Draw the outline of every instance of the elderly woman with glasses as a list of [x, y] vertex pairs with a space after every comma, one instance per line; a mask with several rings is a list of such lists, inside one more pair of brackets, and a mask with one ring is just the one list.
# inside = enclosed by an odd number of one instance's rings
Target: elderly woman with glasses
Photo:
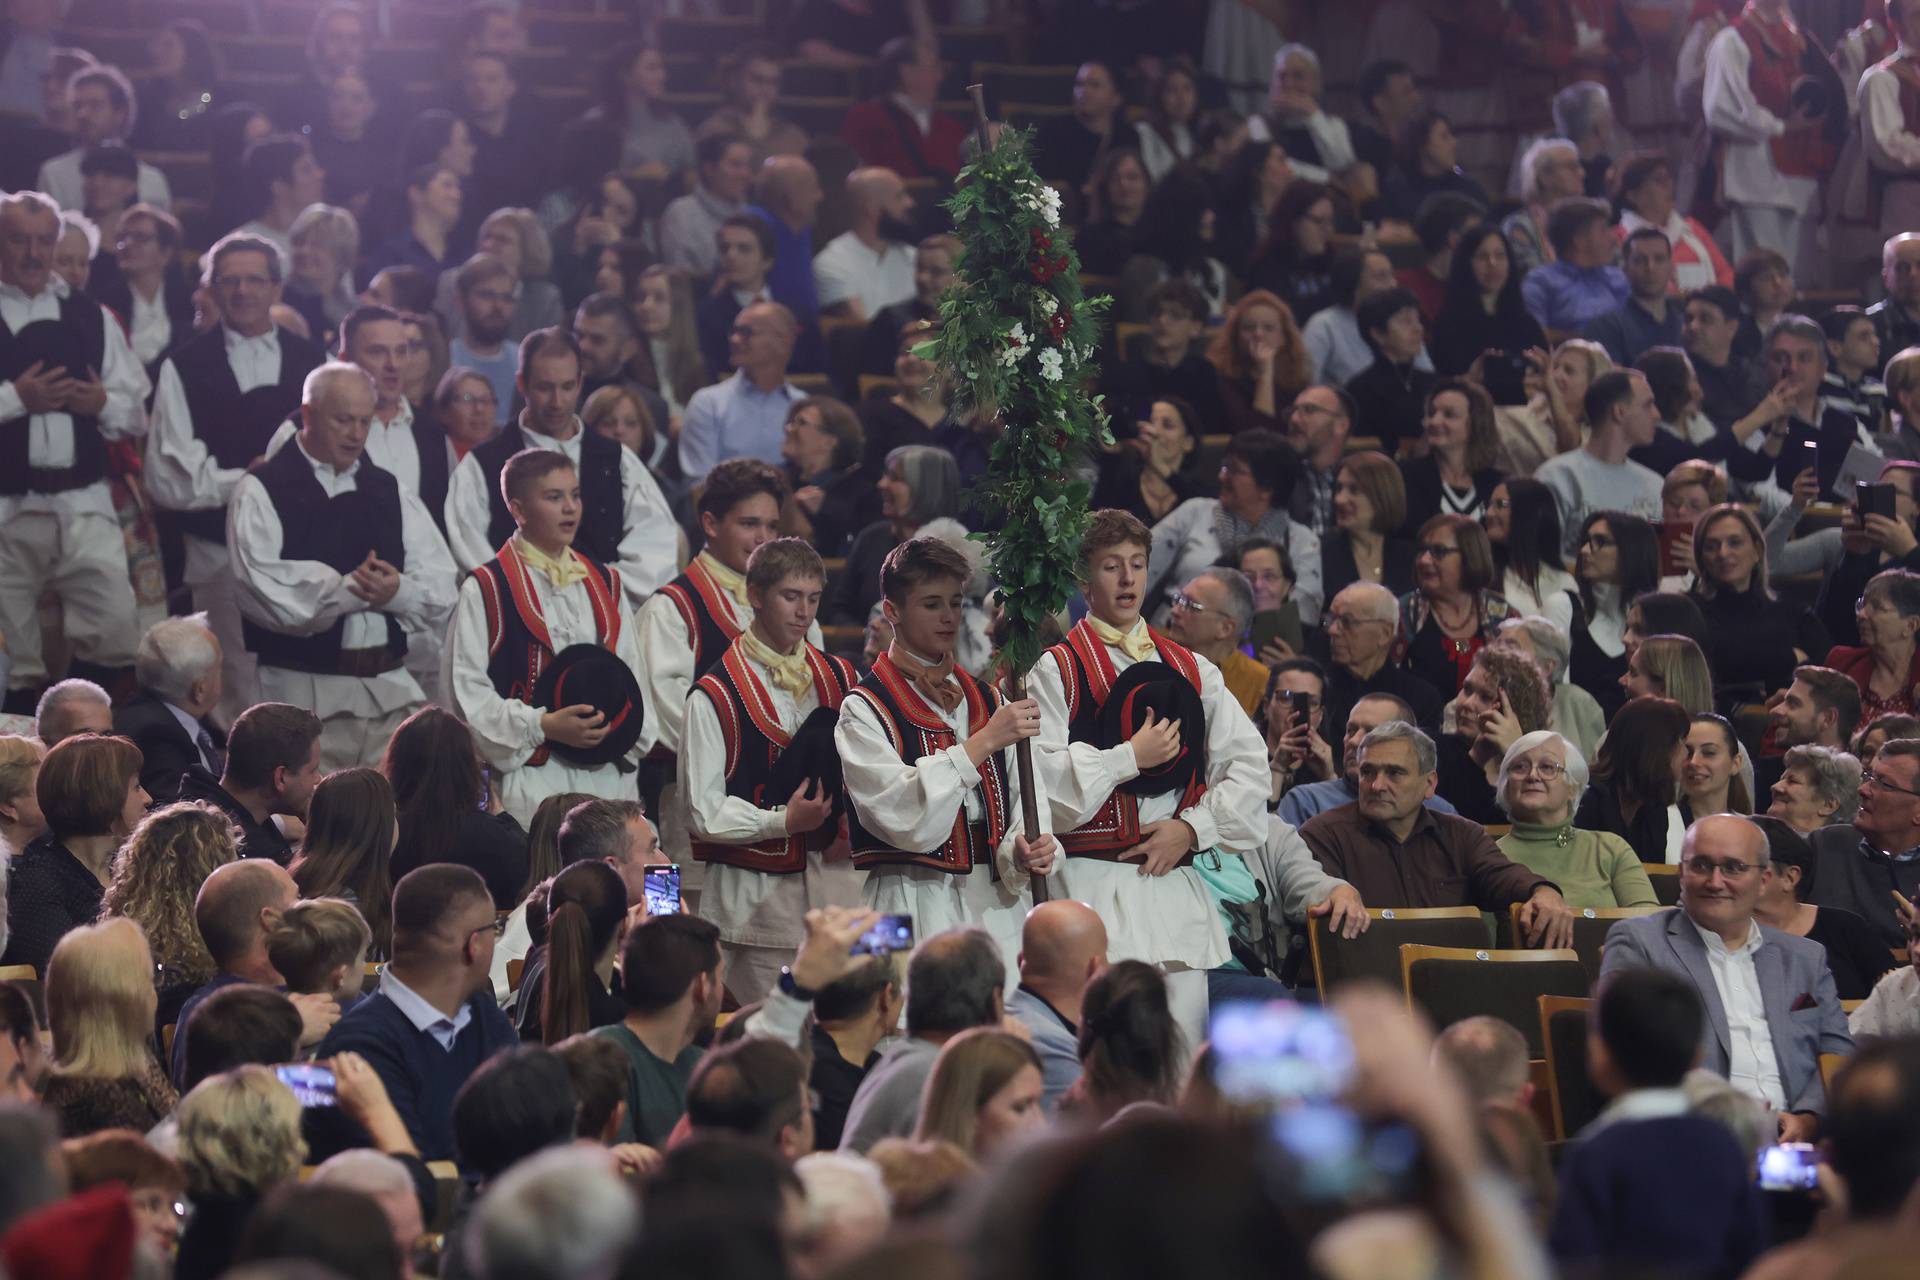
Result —
[[1874, 575], [1855, 604], [1855, 617], [1861, 642], [1860, 646], [1834, 645], [1823, 664], [1850, 677], [1860, 687], [1862, 721], [1886, 714], [1913, 715], [1920, 707], [1916, 691], [1920, 682], [1920, 575], [1903, 569], [1889, 569]]
[[1505, 598], [1492, 588], [1496, 575], [1492, 551], [1484, 530], [1475, 518], [1444, 512], [1424, 522], [1415, 540], [1415, 590], [1401, 597], [1399, 632], [1395, 647], [1408, 669], [1448, 696], [1460, 690], [1474, 661], [1474, 655], [1492, 640], [1512, 611]]
[[1648, 876], [1631, 846], [1616, 833], [1580, 829], [1574, 825], [1574, 814], [1590, 780], [1586, 759], [1566, 737], [1547, 729], [1520, 735], [1507, 749], [1499, 767], [1499, 804], [1513, 822], [1509, 833], [1496, 842], [1504, 856], [1558, 885], [1569, 907], [1576, 910], [1659, 905]]
[[1825, 826], [1851, 823], [1859, 809], [1863, 771], [1859, 761], [1849, 753], [1825, 746], [1803, 744], [1787, 749], [1781, 776], [1773, 785], [1768, 815], [1782, 819], [1802, 834], [1811, 834]]
[[1880, 978], [1894, 966], [1889, 951], [1862, 918], [1845, 909], [1815, 905], [1817, 856], [1803, 834], [1785, 820], [1764, 815], [1754, 820], [1767, 833], [1770, 849], [1770, 874], [1764, 876], [1753, 914], [1761, 924], [1798, 937], [1809, 938], [1824, 945], [1839, 999], [1864, 1000]]

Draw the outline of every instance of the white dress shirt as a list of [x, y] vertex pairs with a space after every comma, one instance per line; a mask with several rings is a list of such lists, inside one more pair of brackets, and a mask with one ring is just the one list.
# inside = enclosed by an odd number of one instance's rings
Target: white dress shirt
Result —
[[[159, 506], [180, 512], [225, 507], [246, 468], [222, 467], [196, 429], [176, 361], [170, 357], [160, 368], [153, 406], [153, 429], [147, 445], [144, 477], [149, 492]], [[222, 334], [228, 362], [241, 395], [278, 382], [281, 374], [281, 352], [277, 326], [258, 336], [245, 337], [222, 325]]]
[[[398, 592], [378, 610], [348, 589], [353, 577], [317, 560], [286, 560], [279, 555], [285, 527], [262, 481], [249, 474], [235, 488], [228, 518], [228, 541], [240, 615], [267, 629], [295, 635], [314, 635], [344, 618], [341, 646], [347, 650], [380, 647], [387, 642], [386, 614], [410, 627], [440, 632], [454, 603], [456, 570], [439, 532], [419, 499], [403, 489], [399, 492], [405, 562]], [[426, 700], [418, 682], [404, 667], [370, 677], [312, 674], [261, 664], [260, 677], [264, 698], [312, 708], [323, 719], [338, 715], [377, 717]], [[359, 461], [343, 473], [313, 459], [296, 438], [295, 444], [329, 497], [356, 490]]]
[[1725, 1014], [1729, 1036], [1729, 1081], [1737, 1088], [1762, 1099], [1778, 1112], [1789, 1105], [1779, 1071], [1753, 957], [1764, 943], [1760, 928], [1750, 921], [1746, 941], [1731, 950], [1718, 934], [1694, 926], [1705, 945], [1709, 967]]
[[128, 318], [131, 348], [136, 358], [144, 365], [152, 362], [164, 352], [172, 338], [171, 320], [166, 306], [164, 284], [151, 301], [141, 295], [139, 289], [130, 285], [131, 314]]
[[[135, 359], [118, 322], [102, 307], [104, 332], [103, 368], [98, 371], [106, 392], [106, 403], [96, 419], [100, 434], [108, 440], [142, 436], [147, 427], [145, 401], [150, 385], [142, 365]], [[82, 488], [54, 494], [0, 495], [0, 521], [22, 512], [52, 513], [64, 516], [99, 514], [115, 518], [109, 486], [104, 479]], [[28, 416], [28, 458], [31, 468], [61, 469], [73, 466], [77, 455], [73, 421], [67, 413], [55, 411]], [[57, 275], [50, 274], [47, 286], [31, 298], [13, 284], [0, 283], [0, 314], [10, 331], [17, 334], [28, 324], [60, 318], [60, 305], [69, 288]], [[25, 406], [13, 381], [0, 383], [0, 423], [25, 416]], [[84, 377], [85, 370], [68, 372]]]
[[[620, 474], [623, 504], [623, 528], [615, 562], [629, 609], [637, 609], [647, 597], [675, 576], [678, 568], [678, 527], [656, 480], [635, 453], [622, 449]], [[460, 569], [472, 570], [494, 558], [498, 551], [487, 536], [492, 517], [489, 482], [476, 453], [470, 452], [451, 473], [445, 515], [451, 549]], [[521, 421], [520, 428], [526, 448], [560, 451], [579, 467], [584, 429], [576, 416], [574, 433], [565, 441], [540, 434]]]
[[[418, 445], [412, 433], [414, 414], [410, 403], [403, 396], [390, 418], [383, 420], [377, 410], [371, 420], [364, 448], [365, 456], [378, 467], [389, 472], [407, 492], [419, 497], [421, 469]], [[282, 423], [272, 436], [264, 456], [271, 458], [297, 434], [301, 422], [297, 416]]]

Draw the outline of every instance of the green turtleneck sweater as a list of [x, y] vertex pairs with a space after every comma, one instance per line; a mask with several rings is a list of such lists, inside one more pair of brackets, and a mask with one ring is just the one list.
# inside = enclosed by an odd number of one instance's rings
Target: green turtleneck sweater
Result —
[[1547, 825], [1515, 822], [1509, 834], [1496, 841], [1501, 851], [1511, 860], [1557, 885], [1567, 905], [1574, 910], [1660, 905], [1652, 886], [1633, 849], [1618, 835], [1574, 828], [1570, 823]]

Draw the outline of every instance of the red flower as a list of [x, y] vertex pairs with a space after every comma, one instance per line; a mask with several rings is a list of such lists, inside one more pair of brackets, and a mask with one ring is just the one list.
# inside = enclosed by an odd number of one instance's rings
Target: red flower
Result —
[[1068, 326], [1067, 316], [1063, 309], [1052, 317], [1049, 323], [1049, 330], [1052, 337], [1056, 340], [1060, 339], [1065, 333]]

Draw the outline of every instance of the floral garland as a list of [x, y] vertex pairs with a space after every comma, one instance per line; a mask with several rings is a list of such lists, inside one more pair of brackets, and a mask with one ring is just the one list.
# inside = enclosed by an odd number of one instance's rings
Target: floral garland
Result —
[[1088, 517], [1089, 484], [1073, 466], [1109, 439], [1097, 397], [1089, 395], [1089, 370], [1110, 298], [1084, 296], [1070, 231], [1060, 225], [1060, 193], [1040, 181], [1029, 159], [1030, 133], [1005, 129], [994, 144], [961, 172], [957, 193], [946, 203], [963, 250], [955, 282], [941, 300], [941, 333], [917, 352], [952, 375], [955, 415], [960, 421], [988, 419], [1004, 424], [991, 450], [988, 472], [973, 488], [977, 502], [997, 531], [971, 535], [984, 544], [1009, 625], [999, 661], [1010, 673], [1023, 674], [1039, 658], [1043, 622], [1061, 610], [1078, 587], [1078, 554]]

